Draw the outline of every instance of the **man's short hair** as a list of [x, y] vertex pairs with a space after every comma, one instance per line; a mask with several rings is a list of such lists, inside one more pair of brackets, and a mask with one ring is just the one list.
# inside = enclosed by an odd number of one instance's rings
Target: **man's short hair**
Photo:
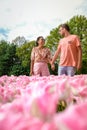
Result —
[[69, 33], [70, 29], [70, 28], [68, 24], [61, 24], [60, 27], [65, 28]]

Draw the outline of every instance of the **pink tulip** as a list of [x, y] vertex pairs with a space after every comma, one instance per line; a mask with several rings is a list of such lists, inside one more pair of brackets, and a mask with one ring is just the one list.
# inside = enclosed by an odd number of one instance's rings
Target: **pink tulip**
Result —
[[63, 124], [66, 129], [64, 130], [69, 130], [67, 129], [74, 130], [87, 130], [87, 113], [86, 115], [87, 107], [87, 103], [82, 103], [84, 104], [74, 106], [70, 106], [69, 109], [68, 109], [62, 113], [59, 114], [54, 117], [54, 122], [55, 122], [57, 127], [60, 128], [61, 126], [62, 129], [60, 130], [64, 129], [62, 127]]
[[58, 100], [56, 95], [46, 94], [44, 94], [44, 95], [33, 100], [31, 107], [31, 113], [32, 115], [40, 118], [46, 120], [50, 120], [50, 119], [56, 111], [56, 108]]

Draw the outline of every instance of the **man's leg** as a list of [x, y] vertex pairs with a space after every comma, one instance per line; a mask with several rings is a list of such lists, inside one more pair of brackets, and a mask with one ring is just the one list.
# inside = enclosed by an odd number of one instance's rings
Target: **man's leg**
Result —
[[58, 69], [58, 75], [62, 75], [65, 74], [66, 76], [66, 66], [59, 66]]
[[74, 76], [76, 72], [76, 68], [74, 67], [69, 66], [68, 68], [67, 66], [67, 75], [70, 76]]

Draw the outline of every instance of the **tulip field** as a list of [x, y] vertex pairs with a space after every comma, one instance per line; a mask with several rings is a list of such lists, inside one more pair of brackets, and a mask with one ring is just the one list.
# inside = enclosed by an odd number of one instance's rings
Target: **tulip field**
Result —
[[87, 75], [76, 75], [72, 77], [67, 76], [63, 75], [61, 76], [57, 76], [51, 75], [47, 77], [43, 76], [44, 77], [34, 76], [28, 76], [24, 75], [16, 76], [9, 76], [5, 75], [0, 77], [0, 130], [87, 130]]

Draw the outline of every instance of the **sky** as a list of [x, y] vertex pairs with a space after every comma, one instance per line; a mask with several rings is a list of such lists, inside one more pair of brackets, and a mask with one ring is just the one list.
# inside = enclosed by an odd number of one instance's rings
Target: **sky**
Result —
[[16, 38], [18, 36], [23, 36], [27, 39], [26, 40], [32, 41], [30, 40], [37, 40], [35, 39], [39, 36], [43, 36], [45, 37], [49, 35], [51, 30], [54, 28], [58, 27], [58, 25], [59, 25], [66, 22], [67, 21], [71, 20], [69, 19], [76, 15], [83, 15], [87, 17], [87, 0], [0, 0], [0, 40], [4, 39], [5, 40], [10, 42]]

